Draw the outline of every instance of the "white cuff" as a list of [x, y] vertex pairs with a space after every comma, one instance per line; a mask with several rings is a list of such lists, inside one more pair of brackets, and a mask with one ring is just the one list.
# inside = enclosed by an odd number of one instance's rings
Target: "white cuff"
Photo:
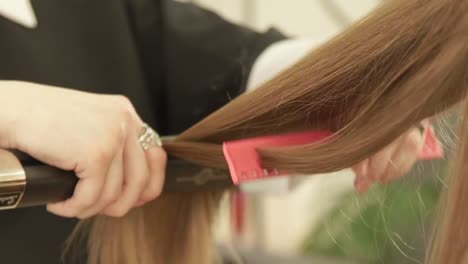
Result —
[[256, 60], [251, 71], [247, 84], [247, 91], [251, 91], [263, 83], [271, 79], [283, 71], [297, 62], [302, 58], [318, 44], [312, 40], [308, 39], [290, 39], [275, 43], [266, 49]]

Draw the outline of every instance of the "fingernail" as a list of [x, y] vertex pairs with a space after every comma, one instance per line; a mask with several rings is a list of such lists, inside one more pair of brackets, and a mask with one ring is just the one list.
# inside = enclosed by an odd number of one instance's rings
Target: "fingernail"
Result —
[[362, 188], [363, 188], [365, 181], [366, 180], [362, 177], [358, 176], [359, 177], [356, 177], [354, 185], [357, 192], [362, 192]]

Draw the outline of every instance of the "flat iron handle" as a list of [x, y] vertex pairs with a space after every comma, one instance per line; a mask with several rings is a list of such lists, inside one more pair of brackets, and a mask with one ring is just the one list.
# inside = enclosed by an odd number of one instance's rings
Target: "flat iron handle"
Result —
[[[63, 201], [72, 196], [78, 179], [74, 172], [62, 170], [42, 163], [21, 152], [1, 150], [0, 157], [0, 210], [36, 206], [41, 206], [51, 202]], [[197, 166], [186, 161], [178, 159], [169, 159], [167, 163], [165, 183], [164, 182], [163, 193], [180, 192], [209, 191], [226, 189], [234, 186], [228, 171]], [[14, 162], [9, 162], [10, 166], [3, 165], [2, 162], [9, 159]], [[20, 174], [24, 174], [22, 180], [16, 176]], [[8, 177], [13, 174], [16, 178]], [[10, 168], [12, 163], [14, 164], [13, 169]], [[12, 156], [18, 159], [15, 161]]]
[[61, 170], [51, 166], [41, 165], [36, 165], [34, 166], [25, 166], [23, 167], [26, 177], [26, 185], [24, 195], [19, 203], [18, 207], [28, 207], [44, 205], [50, 202], [54, 202], [63, 201], [72, 196], [76, 185], [79, 180], [73, 172]]

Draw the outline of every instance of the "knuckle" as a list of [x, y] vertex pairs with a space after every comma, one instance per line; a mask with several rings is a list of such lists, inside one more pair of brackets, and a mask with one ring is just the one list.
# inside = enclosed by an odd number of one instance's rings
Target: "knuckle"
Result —
[[148, 182], [150, 178], [150, 176], [149, 172], [145, 171], [147, 172], [140, 173], [142, 174], [136, 174], [138, 175], [134, 177], [134, 183], [137, 188], [141, 188], [145, 186]]
[[92, 191], [94, 192], [86, 192], [86, 194], [82, 195], [79, 196], [75, 198], [76, 200], [74, 208], [78, 210], [79, 209], [81, 209], [89, 207], [95, 203], [98, 197], [99, 194], [100, 193]]
[[422, 144], [423, 140], [422, 140], [423, 138], [419, 132], [420, 131], [412, 131], [406, 136], [403, 143], [405, 147], [406, 148], [411, 149], [415, 149], [419, 148]]
[[120, 192], [113, 192], [111, 193], [106, 195], [102, 198], [102, 202], [105, 204], [109, 204], [115, 202], [119, 197], [120, 196]]
[[122, 107], [118, 109], [118, 118], [121, 124], [126, 124], [124, 125], [131, 123], [133, 119], [134, 112], [130, 108], [126, 107]]
[[162, 185], [160, 184], [152, 184], [152, 185], [148, 187], [148, 188], [142, 196], [142, 199], [146, 201], [152, 200], [155, 199], [161, 195], [162, 191]]
[[151, 155], [149, 155], [150, 162], [151, 162], [154, 164], [158, 164], [165, 165], [168, 157], [167, 154], [164, 150], [163, 148], [152, 148], [147, 152]]
[[155, 150], [156, 154], [156, 158], [160, 161], [161, 161], [165, 162], [167, 159], [167, 153], [161, 148], [156, 148]]
[[115, 95], [114, 97], [116, 101], [119, 106], [128, 107], [132, 107], [132, 105], [131, 101], [127, 96], [123, 95]]
[[142, 195], [140, 199], [143, 203], [144, 204], [145, 204], [154, 200], [159, 196], [157, 195], [155, 195], [147, 193], [147, 194]]
[[116, 107], [119, 109], [119, 114], [124, 117], [128, 118], [130, 118], [126, 120], [131, 120], [135, 112], [135, 109], [131, 101], [128, 97], [122, 95], [118, 95]]
[[132, 120], [133, 117], [136, 112], [134, 107], [132, 103], [129, 98], [123, 95], [112, 95], [113, 99], [109, 101], [110, 105], [109, 111], [110, 109], [114, 115], [115, 118], [120, 121], [125, 120]]
[[162, 185], [158, 185], [156, 186], [151, 190], [150, 199], [154, 199], [158, 197], [162, 194]]
[[421, 142], [424, 138], [425, 133], [421, 133], [421, 131], [417, 128], [415, 128], [408, 132], [404, 142], [410, 142], [410, 141], [418, 143], [419, 142]]
[[112, 136], [116, 139], [118, 144], [121, 144], [126, 138], [129, 130], [134, 122], [134, 115], [130, 110], [123, 108], [116, 110], [114, 121], [112, 125], [113, 127], [111, 131]]
[[109, 162], [113, 157], [113, 151], [110, 150], [110, 148], [100, 147], [98, 147], [94, 152], [94, 156], [93, 160], [99, 164], [105, 164]]
[[77, 203], [76, 203], [78, 208], [86, 208], [92, 205], [94, 205], [93, 204], [95, 200], [95, 195], [90, 195], [88, 196], [83, 198], [77, 201]]
[[127, 132], [128, 122], [126, 121], [118, 121], [111, 134], [115, 140], [114, 144], [118, 146], [120, 146], [125, 140], [127, 136]]

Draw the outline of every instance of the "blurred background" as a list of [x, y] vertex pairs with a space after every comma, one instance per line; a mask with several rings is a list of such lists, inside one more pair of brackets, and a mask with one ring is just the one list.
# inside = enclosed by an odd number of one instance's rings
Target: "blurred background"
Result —
[[274, 27], [291, 36], [306, 37], [310, 37], [319, 40], [324, 40], [344, 29], [350, 22], [363, 16], [377, 6], [383, 0], [289, 0], [287, 1], [281, 0], [188, 0], [186, 2], [191, 2], [196, 4], [213, 10], [227, 19], [250, 27], [262, 31]]
[[[428, 248], [439, 197], [445, 186], [445, 177], [454, 139], [453, 132], [457, 114], [445, 117], [443, 122], [435, 127], [446, 148], [446, 159], [434, 162], [419, 162], [410, 174], [388, 186], [374, 186], [367, 194], [359, 195], [353, 192], [354, 174], [349, 170], [323, 175], [316, 175], [295, 179], [278, 179], [267, 192], [245, 192], [235, 193], [226, 198], [221, 208], [220, 217], [216, 230], [217, 240], [224, 251], [233, 259], [233, 263], [291, 263], [340, 264], [423, 263], [425, 251]], [[212, 10], [229, 20], [262, 31], [273, 27], [292, 37], [315, 39], [317, 44], [325, 41], [374, 9], [382, 0], [194, 0], [188, 1]]]

